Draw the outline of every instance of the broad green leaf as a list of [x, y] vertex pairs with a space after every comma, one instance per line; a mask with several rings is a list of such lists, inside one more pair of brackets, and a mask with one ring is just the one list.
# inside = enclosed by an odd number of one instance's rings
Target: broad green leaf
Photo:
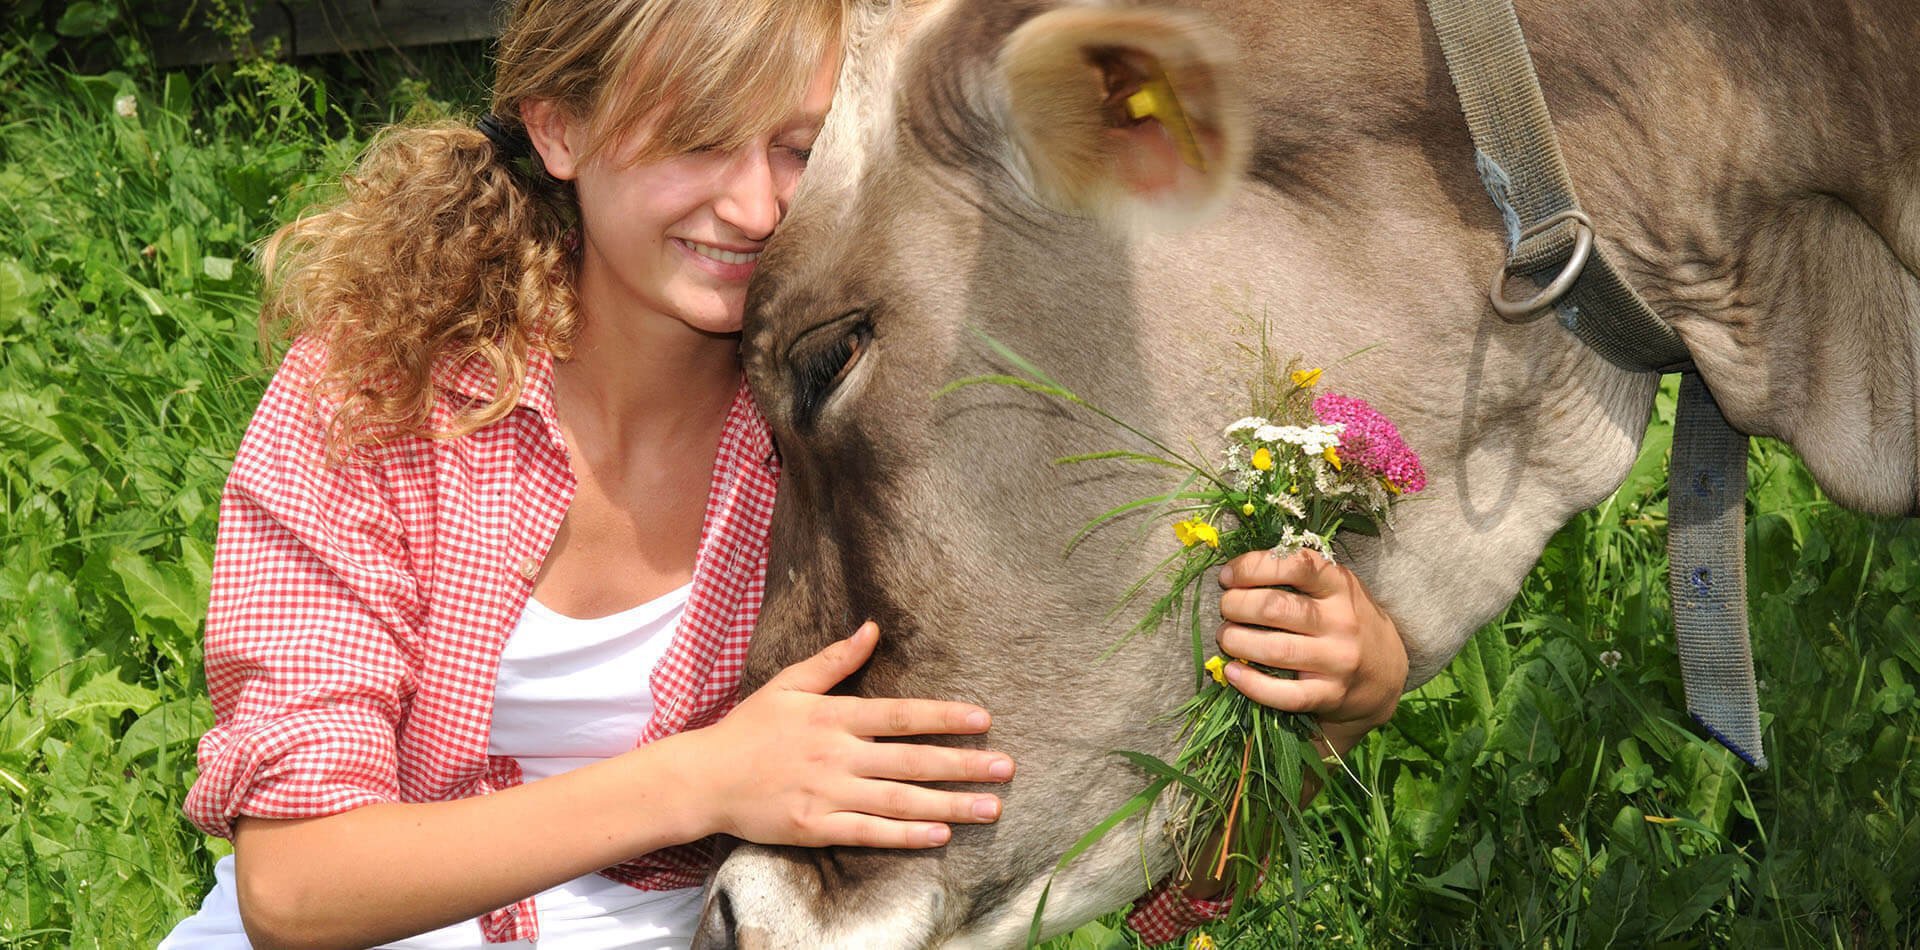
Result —
[[1504, 638], [1498, 628], [1490, 626], [1469, 638], [1450, 666], [1450, 671], [1455, 681], [1469, 701], [1474, 712], [1482, 723], [1490, 722], [1494, 709], [1494, 698], [1500, 685], [1494, 682], [1486, 656], [1488, 641], [1499, 640], [1504, 647]]
[[1468, 855], [1457, 861], [1442, 874], [1422, 879], [1430, 886], [1468, 894], [1481, 892], [1488, 885], [1495, 849], [1491, 834], [1482, 834]]
[[1459, 817], [1466, 803], [1467, 783], [1437, 781], [1425, 778], [1411, 771], [1404, 771], [1393, 786], [1393, 825], [1405, 836], [1417, 854], [1437, 854], [1456, 829]]
[[1678, 763], [1685, 786], [1686, 808], [1697, 820], [1717, 834], [1723, 832], [1733, 798], [1738, 792], [1738, 760], [1725, 749], [1699, 741], [1689, 745], [1680, 755]]
[[171, 749], [195, 742], [212, 724], [211, 708], [201, 697], [181, 697], [157, 705], [142, 714], [124, 733], [116, 751], [120, 761], [131, 761], [163, 749]]
[[191, 634], [196, 630], [204, 614], [207, 592], [196, 588], [195, 579], [183, 568], [177, 565], [153, 563], [141, 555], [122, 549], [116, 549], [110, 557], [111, 570], [122, 580], [130, 606], [140, 615], [173, 623], [182, 633]]
[[118, 667], [94, 672], [82, 679], [77, 687], [63, 690], [51, 679], [35, 692], [31, 700], [32, 718], [44, 726], [57, 721], [74, 721], [93, 715], [116, 715], [129, 711], [142, 714], [157, 704], [159, 696], [151, 690], [122, 680]]
[[67, 5], [55, 26], [56, 33], [69, 37], [90, 37], [102, 35], [118, 18], [118, 5], [97, 0], [74, 0]]
[[61, 666], [79, 657], [86, 650], [87, 640], [73, 583], [63, 578], [47, 573], [38, 573], [28, 582], [22, 620], [27, 662], [26, 674], [33, 681], [39, 681]]
[[1716, 903], [1729, 897], [1732, 883], [1745, 861], [1739, 855], [1720, 853], [1707, 855], [1673, 873], [1652, 890], [1650, 908], [1652, 940], [1661, 940], [1682, 934]]
[[56, 409], [54, 401], [46, 396], [17, 391], [0, 391], [0, 450], [11, 456], [37, 456], [64, 444], [60, 431], [50, 420]]
[[46, 281], [13, 257], [0, 258], [0, 331], [30, 316]]
[[1640, 946], [1647, 932], [1645, 876], [1640, 864], [1631, 857], [1622, 857], [1612, 861], [1591, 888], [1588, 904], [1582, 918], [1586, 931], [1583, 946], [1589, 948], [1630, 947]]

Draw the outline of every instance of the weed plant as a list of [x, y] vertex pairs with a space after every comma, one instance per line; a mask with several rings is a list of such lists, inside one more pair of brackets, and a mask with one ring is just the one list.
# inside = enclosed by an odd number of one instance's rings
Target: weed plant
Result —
[[352, 109], [335, 106], [325, 72], [260, 61], [156, 76], [134, 55], [123, 71], [75, 76], [46, 66], [44, 37], [11, 34], [0, 46], [0, 325], [0, 651], [0, 947], [148, 947], [197, 904], [226, 843], [205, 838], [182, 820], [180, 805], [192, 780], [194, 742], [211, 721], [198, 659], [220, 489], [234, 450], [267, 378], [254, 338], [259, 286], [250, 248], [302, 204], [325, 192], [363, 142], [368, 101], [419, 111], [443, 111], [423, 77], [388, 65], [374, 89], [357, 88]]
[[[266, 377], [252, 334], [259, 287], [249, 248], [335, 178], [363, 142], [368, 121], [477, 100], [478, 48], [298, 67], [260, 62], [158, 76], [131, 55], [120, 72], [74, 76], [48, 67], [31, 37], [8, 36], [0, 51], [0, 399], [0, 917], [0, 947], [147, 947], [197, 904], [224, 843], [203, 838], [180, 815], [196, 737], [210, 721], [197, 657], [220, 483]], [[1920, 945], [1919, 638], [1912, 598], [1920, 585], [1920, 521], [1871, 521], [1836, 508], [1785, 449], [1758, 442], [1750, 460], [1749, 585], [1772, 771], [1756, 774], [1701, 737], [1685, 718], [1665, 596], [1663, 467], [1671, 431], [1672, 391], [1663, 392], [1641, 460], [1617, 495], [1556, 534], [1513, 607], [1351, 757], [1372, 797], [1337, 779], [1328, 794], [1353, 800], [1309, 812], [1315, 844], [1300, 881], [1272, 880], [1250, 914], [1211, 933], [1221, 946], [1906, 947]], [[1110, 917], [1053, 943], [1069, 950], [1138, 946]]]

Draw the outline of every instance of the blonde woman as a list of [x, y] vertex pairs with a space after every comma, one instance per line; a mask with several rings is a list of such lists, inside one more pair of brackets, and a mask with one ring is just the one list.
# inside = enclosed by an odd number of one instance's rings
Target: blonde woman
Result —
[[[748, 276], [787, 208], [834, 90], [843, 0], [520, 0], [500, 42], [492, 112], [475, 128], [447, 125], [389, 129], [348, 179], [344, 199], [275, 234], [265, 253], [272, 284], [262, 324], [293, 341], [240, 447], [224, 498], [204, 652], [217, 724], [204, 738], [187, 814], [207, 832], [234, 840], [205, 904], [161, 945], [168, 948], [309, 947], [685, 947], [716, 833], [767, 843], [922, 848], [944, 845], [951, 823], [994, 821], [999, 799], [896, 781], [1006, 782], [1015, 765], [1002, 754], [865, 738], [987, 732], [988, 711], [959, 703], [824, 696], [867, 658], [880, 632], [867, 625], [735, 705], [740, 660], [759, 607], [777, 459], [742, 379], [736, 351]], [[1361, 655], [1365, 663], [1307, 661], [1303, 676], [1327, 680], [1318, 708], [1341, 711], [1346, 744], [1390, 713], [1406, 671], [1397, 636], [1349, 574], [1320, 595], [1333, 633], [1280, 634], [1229, 625], [1222, 640], [1235, 654], [1259, 659], [1261, 637], [1312, 640], [1304, 656]], [[1251, 624], [1279, 597], [1287, 562], [1246, 561], [1223, 603], [1227, 617]], [[1152, 937], [1169, 938], [1210, 908], [1163, 888], [1135, 916]], [[1280, 706], [1281, 689], [1256, 682], [1248, 692]]]

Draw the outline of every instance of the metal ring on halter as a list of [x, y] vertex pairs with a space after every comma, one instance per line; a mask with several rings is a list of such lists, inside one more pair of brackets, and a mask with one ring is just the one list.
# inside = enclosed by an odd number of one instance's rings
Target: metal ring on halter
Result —
[[1582, 273], [1592, 251], [1594, 236], [1591, 220], [1581, 210], [1569, 209], [1555, 214], [1531, 226], [1521, 233], [1519, 243], [1545, 232], [1563, 221], [1573, 221], [1576, 226], [1574, 247], [1562, 270], [1537, 294], [1522, 301], [1511, 301], [1503, 296], [1504, 285], [1511, 273], [1510, 262], [1504, 263], [1496, 274], [1488, 296], [1496, 313], [1509, 322], [1524, 323], [1538, 319], [1570, 291]]

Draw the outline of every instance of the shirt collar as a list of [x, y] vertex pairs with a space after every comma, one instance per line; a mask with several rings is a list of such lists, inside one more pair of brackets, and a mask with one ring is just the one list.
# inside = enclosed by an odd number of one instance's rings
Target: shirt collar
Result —
[[[484, 402], [494, 398], [498, 386], [493, 367], [487, 361], [476, 356], [470, 356], [463, 360], [450, 355], [439, 358], [432, 372], [434, 386], [442, 392], [477, 402]], [[515, 406], [530, 409], [546, 420], [553, 421], [553, 357], [545, 348], [529, 347], [526, 358], [525, 378]]]

